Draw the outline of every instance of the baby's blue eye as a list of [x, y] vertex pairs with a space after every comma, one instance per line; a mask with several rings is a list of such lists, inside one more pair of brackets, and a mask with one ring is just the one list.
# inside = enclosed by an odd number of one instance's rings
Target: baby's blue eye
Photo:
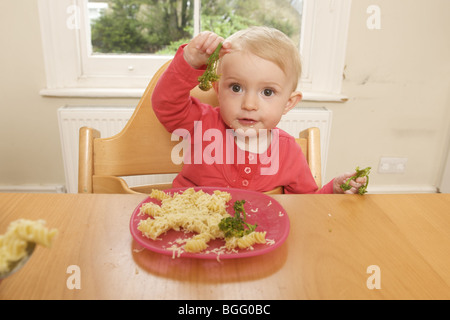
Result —
[[273, 95], [274, 93], [275, 92], [271, 89], [264, 89], [263, 91], [263, 95], [267, 97], [269, 97]]

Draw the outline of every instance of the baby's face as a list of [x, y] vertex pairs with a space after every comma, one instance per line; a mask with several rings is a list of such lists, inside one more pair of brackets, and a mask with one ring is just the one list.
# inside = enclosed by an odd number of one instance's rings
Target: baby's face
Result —
[[235, 130], [241, 129], [245, 131], [252, 129], [258, 133], [260, 129], [264, 129], [269, 130], [274, 128], [279, 122], [283, 114], [290, 110], [299, 99], [292, 105], [292, 96], [296, 94], [292, 92], [292, 82], [281, 69], [275, 63], [261, 58], [253, 54], [239, 51], [234, 51], [221, 58], [219, 74], [221, 75], [218, 86], [218, 94], [221, 116], [225, 123], [231, 128]]

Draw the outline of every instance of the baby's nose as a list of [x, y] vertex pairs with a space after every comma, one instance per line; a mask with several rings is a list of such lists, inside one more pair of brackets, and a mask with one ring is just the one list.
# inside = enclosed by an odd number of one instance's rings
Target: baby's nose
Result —
[[246, 110], [256, 110], [258, 109], [258, 105], [257, 100], [252, 94], [246, 94], [243, 101], [242, 108]]

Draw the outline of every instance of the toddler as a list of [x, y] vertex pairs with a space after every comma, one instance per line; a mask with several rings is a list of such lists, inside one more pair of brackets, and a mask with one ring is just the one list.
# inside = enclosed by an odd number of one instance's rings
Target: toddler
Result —
[[[180, 47], [173, 60], [156, 85], [152, 98], [153, 108], [158, 118], [168, 131], [183, 138], [184, 165], [181, 172], [173, 181], [173, 187], [209, 186], [238, 188], [266, 192], [281, 186], [285, 193], [344, 193], [340, 186], [355, 173], [344, 174], [334, 179], [320, 189], [316, 185], [304, 155], [293, 137], [276, 127], [283, 115], [296, 106], [303, 96], [296, 88], [302, 71], [298, 49], [288, 37], [278, 30], [265, 27], [252, 27], [245, 30], [237, 32], [226, 40], [212, 32], [202, 32], [187, 44]], [[198, 83], [198, 79], [203, 73], [209, 57], [222, 42], [218, 69], [219, 81], [213, 84], [220, 105], [216, 108], [202, 103], [197, 99], [190, 96], [190, 92]], [[350, 182], [352, 188], [345, 193], [356, 193], [365, 182], [365, 177]]]

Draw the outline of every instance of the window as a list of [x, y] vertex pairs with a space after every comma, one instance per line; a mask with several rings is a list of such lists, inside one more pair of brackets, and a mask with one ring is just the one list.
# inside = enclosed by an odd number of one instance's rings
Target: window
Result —
[[86, 40], [91, 43], [90, 54], [125, 54], [129, 53], [140, 54], [174, 54], [180, 44], [187, 42], [200, 31], [207, 30], [213, 31], [226, 38], [237, 31], [252, 25], [264, 25], [274, 27], [281, 30], [292, 38], [294, 42], [299, 44], [301, 25], [301, 15], [303, 7], [303, 0], [205, 0], [198, 1], [176, 0], [87, 0], [89, 24], [86, 29], [89, 35]]
[[225, 37], [237, 30], [256, 24], [273, 26], [287, 33], [299, 46], [303, 60], [304, 73], [299, 85], [306, 100], [342, 100], [341, 85], [350, 4], [351, 0], [252, 0], [116, 0], [39, 0], [39, 6], [47, 81], [47, 87], [40, 92], [43, 96], [118, 97], [140, 97], [152, 76], [164, 62], [169, 60], [180, 43], [185, 42], [202, 29], [212, 30]]

